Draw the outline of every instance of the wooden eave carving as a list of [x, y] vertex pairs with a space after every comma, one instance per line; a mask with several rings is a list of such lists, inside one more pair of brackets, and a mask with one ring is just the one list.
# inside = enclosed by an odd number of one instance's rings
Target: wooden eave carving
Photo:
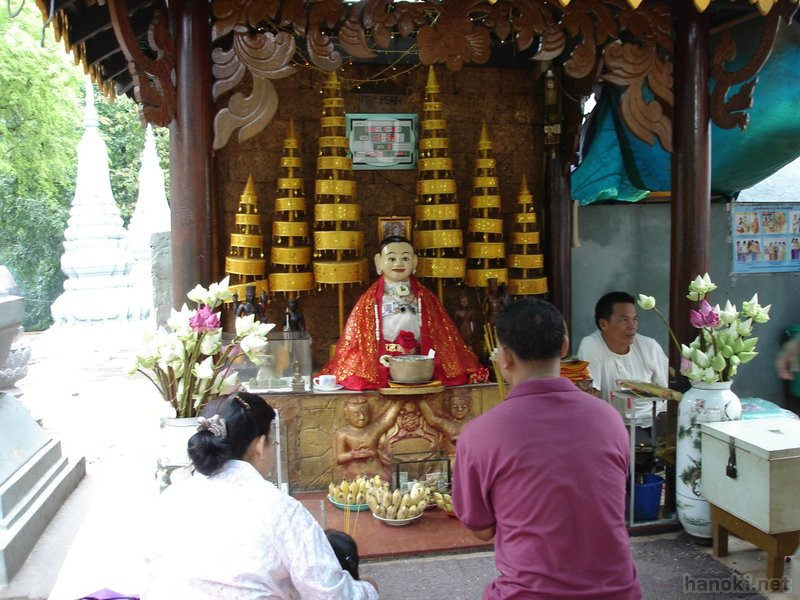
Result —
[[[466, 63], [483, 64], [490, 59], [493, 44], [512, 43], [517, 52], [537, 61], [559, 62], [565, 88], [582, 93], [600, 79], [623, 89], [621, 113], [628, 128], [640, 139], [652, 145], [657, 140], [667, 151], [672, 148], [673, 64], [671, 3], [661, 0], [426, 0], [422, 2], [371, 0], [349, 3], [339, 0], [212, 0], [213, 96], [217, 100], [246, 80], [250, 91], [233, 93], [214, 117], [214, 148], [222, 147], [236, 131], [240, 141], [255, 135], [267, 125], [277, 109], [278, 97], [272, 80], [292, 74], [296, 65], [309, 65], [327, 72], [339, 68], [346, 57], [369, 59], [390, 48], [393, 38], [406, 38], [413, 44], [422, 64], [443, 64], [456, 72]], [[107, 0], [111, 23], [132, 79], [118, 91], [126, 91], [131, 84], [145, 121], [158, 125], [168, 125], [175, 112], [174, 48], [161, 13], [143, 25], [141, 14], [130, 15], [123, 0]], [[757, 73], [769, 57], [781, 17], [788, 22], [797, 7], [797, 0], [750, 0], [762, 14], [767, 14], [759, 49], [746, 66], [733, 73], [726, 68], [736, 54], [734, 44], [725, 32], [711, 59], [711, 74], [717, 82], [711, 97], [711, 116], [720, 127], [746, 127]], [[81, 16], [90, 9], [68, 1], [57, 2], [52, 23], [57, 39], [62, 39], [103, 91], [111, 95], [122, 64], [111, 48], [103, 52], [100, 42], [109, 26], [95, 20], [72, 30], [79, 41], [69, 40], [71, 14]], [[138, 41], [146, 24], [150, 53], [143, 52]], [[698, 10], [706, 10], [711, 0], [694, 0]], [[37, 4], [46, 17], [49, 1], [37, 0]], [[149, 4], [151, 0], [129, 1], [128, 6]], [[729, 98], [730, 88], [743, 84], [738, 92]], [[305, 48], [298, 50], [297, 38], [305, 38]], [[103, 11], [96, 5], [91, 12], [97, 17]]]
[[168, 126], [174, 118], [176, 109], [176, 91], [173, 79], [175, 64], [175, 53], [174, 44], [166, 25], [166, 20], [161, 11], [156, 10], [147, 30], [147, 43], [154, 54], [153, 58], [145, 54], [140, 46], [132, 28], [125, 0], [107, 0], [108, 9], [115, 35], [125, 56], [134, 87], [134, 97], [139, 106], [140, 116], [143, 123], [158, 126]]

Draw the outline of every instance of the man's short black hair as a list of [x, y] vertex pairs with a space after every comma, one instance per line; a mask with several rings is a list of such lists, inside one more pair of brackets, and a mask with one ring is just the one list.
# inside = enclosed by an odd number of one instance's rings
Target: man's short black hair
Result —
[[386, 246], [392, 243], [407, 243], [413, 247], [412, 242], [404, 236], [396, 235], [391, 235], [384, 238], [381, 242], [379, 246], [378, 252], [380, 253]]
[[497, 319], [496, 326], [498, 341], [513, 352], [521, 360], [528, 361], [560, 358], [565, 330], [564, 320], [557, 308], [547, 301], [531, 298], [524, 298], [515, 301], [504, 308]]
[[613, 313], [615, 304], [636, 304], [635, 299], [628, 293], [621, 291], [615, 291], [604, 294], [597, 302], [595, 308], [595, 322], [598, 329], [600, 329], [599, 319], [609, 320]]

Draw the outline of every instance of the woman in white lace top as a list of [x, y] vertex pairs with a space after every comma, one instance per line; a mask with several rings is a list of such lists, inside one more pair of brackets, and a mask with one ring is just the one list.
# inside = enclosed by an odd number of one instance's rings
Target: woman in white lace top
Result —
[[370, 600], [379, 598], [376, 589], [368, 581], [355, 581], [340, 565], [321, 527], [298, 501], [279, 490], [265, 478], [274, 467], [275, 455], [270, 429], [275, 412], [260, 396], [239, 391], [226, 402], [217, 415], [208, 420], [201, 418], [197, 433], [189, 440], [189, 454], [199, 474], [174, 484], [163, 493], [154, 536], [150, 541], [150, 578], [142, 598], [155, 600], [185, 598], [195, 600], [229, 598], [248, 600], [300, 598], [314, 600]]

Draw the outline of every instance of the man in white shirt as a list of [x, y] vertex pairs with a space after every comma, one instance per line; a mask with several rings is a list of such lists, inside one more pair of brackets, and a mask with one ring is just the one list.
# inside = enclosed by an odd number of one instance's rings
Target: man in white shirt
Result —
[[[595, 308], [595, 320], [598, 330], [582, 339], [578, 351], [579, 358], [589, 362], [588, 368], [595, 389], [599, 390], [603, 399], [610, 402], [612, 392], [618, 389], [616, 380], [637, 380], [667, 387], [668, 359], [658, 343], [652, 338], [637, 334], [638, 322], [634, 297], [624, 292], [610, 292], [601, 297]], [[647, 429], [652, 428], [652, 401], [637, 401], [633, 407], [637, 427]], [[657, 413], [666, 410], [665, 401], [657, 404]], [[632, 416], [627, 409], [624, 416], [627, 422]]]

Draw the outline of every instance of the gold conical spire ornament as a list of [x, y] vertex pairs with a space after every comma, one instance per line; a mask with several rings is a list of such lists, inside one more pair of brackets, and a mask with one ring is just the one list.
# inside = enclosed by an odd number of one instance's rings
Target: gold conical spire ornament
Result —
[[234, 220], [234, 229], [230, 237], [230, 248], [225, 260], [225, 271], [230, 277], [229, 289], [241, 299], [246, 298], [246, 286], [255, 286], [256, 295], [269, 292], [268, 281], [265, 276], [266, 260], [263, 250], [264, 240], [260, 223], [260, 215], [258, 209], [258, 199], [256, 193], [252, 173], [248, 177], [244, 192], [241, 194], [237, 213]]
[[270, 254], [270, 263], [269, 286], [273, 294], [280, 293], [288, 294], [289, 298], [296, 298], [300, 292], [313, 290], [314, 284], [313, 274], [311, 270], [311, 249], [308, 224], [306, 220], [306, 203], [303, 190], [302, 163], [300, 144], [295, 132], [294, 120], [290, 120], [288, 132], [283, 144], [283, 150], [279, 166], [281, 175], [277, 181], [277, 193], [275, 201], [275, 215], [272, 228], [272, 246]]
[[511, 251], [508, 256], [509, 278], [509, 293], [516, 296], [545, 295], [548, 291], [547, 279], [544, 273], [544, 257], [540, 249], [540, 233], [538, 229], [536, 208], [534, 202], [533, 197], [528, 188], [526, 176], [523, 176], [517, 201], [518, 211], [514, 217], [514, 224], [510, 239]]
[[447, 122], [442, 116], [442, 103], [437, 99], [440, 90], [432, 65], [428, 73], [423, 106], [423, 117], [421, 121], [420, 152], [415, 213], [414, 247], [418, 256], [417, 275], [422, 278], [436, 281], [438, 297], [443, 300], [443, 281], [447, 280], [462, 283], [465, 273], [465, 260], [463, 256], [463, 235], [459, 225], [459, 205], [456, 195], [456, 182], [453, 176], [452, 160], [449, 156], [449, 140], [446, 132]]
[[505, 256], [505, 245], [503, 239], [503, 226], [498, 179], [496, 171], [496, 161], [493, 154], [493, 145], [488, 135], [485, 121], [481, 130], [473, 180], [473, 193], [470, 198], [467, 242], [467, 261], [466, 282], [469, 287], [488, 287], [488, 279], [496, 279], [498, 284], [507, 283], [508, 279]]
[[315, 189], [314, 224], [314, 277], [318, 287], [333, 285], [338, 286], [339, 302], [339, 333], [344, 330], [344, 284], [365, 284], [367, 277], [367, 260], [363, 257], [364, 247], [364, 232], [359, 229], [361, 214], [360, 206], [355, 202], [356, 188], [352, 167], [352, 160], [349, 156], [349, 141], [345, 133], [345, 111], [341, 88], [335, 70], [328, 75], [323, 90], [323, 108]]

